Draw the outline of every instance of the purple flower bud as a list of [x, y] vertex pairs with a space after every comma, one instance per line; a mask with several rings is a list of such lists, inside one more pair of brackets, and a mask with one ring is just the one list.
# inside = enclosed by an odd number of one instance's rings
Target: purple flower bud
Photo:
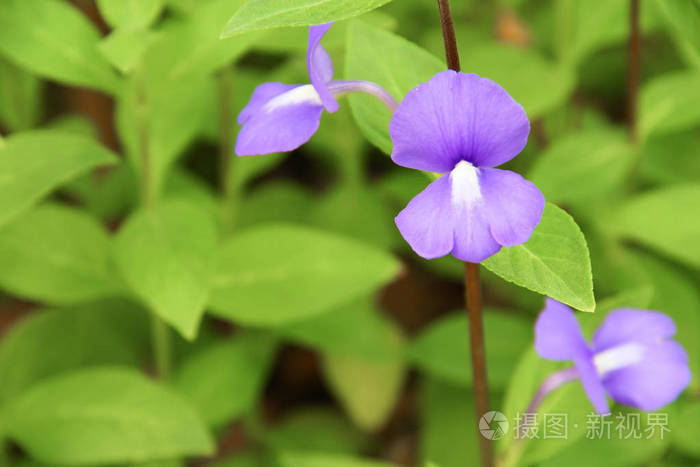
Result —
[[473, 74], [459, 73], [451, 70], [437, 74], [426, 83], [421, 84], [409, 92], [399, 106], [390, 123], [390, 133], [394, 146], [391, 158], [400, 166], [444, 174], [411, 200], [395, 221], [402, 235], [418, 255], [428, 259], [450, 254], [463, 261], [480, 262], [499, 251], [502, 246], [513, 246], [526, 242], [539, 222], [544, 208], [544, 197], [535, 185], [513, 172], [493, 168], [515, 157], [526, 145], [530, 127], [525, 111], [504, 89], [491, 80]]
[[595, 333], [590, 345], [586, 342], [573, 311], [566, 306], [552, 299], [547, 299], [546, 307], [539, 316], [535, 326], [535, 349], [541, 357], [551, 360], [572, 360], [588, 397], [599, 414], [610, 414], [606, 393], [616, 402], [647, 411], [658, 410], [673, 401], [689, 385], [691, 378], [687, 354], [681, 345], [672, 338], [677, 329], [671, 318], [661, 312], [624, 308], [610, 312]]

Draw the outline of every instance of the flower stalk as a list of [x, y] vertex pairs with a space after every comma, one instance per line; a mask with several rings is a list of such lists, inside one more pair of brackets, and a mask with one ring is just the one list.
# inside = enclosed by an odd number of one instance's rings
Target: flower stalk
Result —
[[[475, 430], [478, 425], [480, 417], [489, 410], [489, 401], [483, 328], [481, 288], [478, 263], [465, 262], [465, 299], [469, 323], [473, 379], [476, 411]], [[450, 7], [449, 0], [437, 0], [440, 17], [447, 64], [449, 69], [459, 72], [461, 70], [458, 49]], [[478, 435], [481, 461], [483, 467], [490, 467], [494, 466], [493, 451], [490, 440]]]
[[627, 66], [627, 82], [626, 113], [629, 135], [631, 142], [635, 144], [638, 140], [637, 107], [639, 82], [640, 64], [640, 38], [639, 15], [639, 0], [630, 0], [630, 15], [629, 19], [630, 33], [628, 41]]

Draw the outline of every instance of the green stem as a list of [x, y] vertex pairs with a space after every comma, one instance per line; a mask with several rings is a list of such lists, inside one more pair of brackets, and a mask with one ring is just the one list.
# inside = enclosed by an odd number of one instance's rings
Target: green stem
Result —
[[166, 379], [169, 377], [172, 363], [172, 350], [171, 345], [170, 330], [167, 324], [158, 316], [152, 312], [152, 343], [153, 347], [156, 373], [160, 379]]
[[234, 124], [232, 103], [233, 83], [233, 74], [230, 66], [226, 66], [219, 71], [219, 114], [220, 129], [218, 163], [219, 185], [222, 198], [221, 223], [224, 234], [229, 234], [233, 229], [234, 217], [235, 193], [233, 187], [233, 174], [232, 170], [233, 152], [233, 128]]
[[[141, 70], [136, 70], [134, 79], [136, 79], [137, 105], [136, 115], [140, 163], [140, 184], [142, 206], [148, 210], [153, 208], [155, 201], [153, 186], [151, 156], [150, 158], [148, 127], [148, 102], [146, 88]], [[172, 357], [169, 326], [151, 309], [152, 331], [152, 347], [154, 356], [156, 375], [162, 379], [167, 379], [170, 372]]]
[[566, 65], [570, 59], [570, 42], [571, 32], [572, 10], [573, 5], [571, 0], [557, 0], [555, 4], [555, 23], [554, 27], [555, 43], [554, 45], [557, 58], [560, 64]]

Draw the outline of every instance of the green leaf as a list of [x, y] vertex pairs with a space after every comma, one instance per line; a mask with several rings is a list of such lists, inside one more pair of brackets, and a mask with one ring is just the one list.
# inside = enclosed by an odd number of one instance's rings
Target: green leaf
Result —
[[604, 195], [620, 185], [634, 161], [635, 152], [624, 131], [604, 128], [588, 130], [567, 135], [556, 141], [543, 152], [537, 159], [527, 178], [537, 185], [549, 201], [559, 203], [573, 203], [590, 202], [591, 198]]
[[[353, 21], [348, 30], [346, 65], [346, 77], [353, 80], [360, 79], [375, 82], [392, 94], [397, 101], [401, 101], [406, 93], [422, 82], [428, 81], [432, 76], [446, 68], [443, 62], [416, 45], [401, 37], [371, 26], [361, 21]], [[356, 94], [349, 97], [354, 117], [361, 130], [367, 139], [387, 154], [391, 153], [392, 145], [388, 131], [391, 115], [387, 108], [375, 98], [369, 96]]]
[[[442, 378], [452, 383], [472, 386], [471, 358], [468, 346], [469, 326], [464, 312], [451, 313], [430, 326], [412, 342], [407, 352], [407, 358], [421, 369], [433, 376]], [[489, 385], [493, 388], [504, 386], [509, 380], [518, 358], [530, 344], [532, 333], [530, 323], [514, 315], [490, 310], [484, 314], [484, 330], [486, 338], [486, 353], [489, 372]]]
[[195, 404], [205, 421], [211, 425], [218, 426], [246, 414], [254, 407], [272, 362], [275, 345], [270, 339], [256, 335], [242, 335], [225, 342], [214, 344], [191, 356], [183, 364], [175, 381], [175, 386]]
[[158, 16], [165, 5], [165, 0], [97, 0], [98, 7], [102, 16], [109, 25], [115, 29], [119, 28], [128, 29], [140, 29], [148, 27]]
[[353, 421], [361, 428], [368, 431], [378, 430], [383, 426], [397, 402], [404, 380], [406, 370], [403, 355], [404, 342], [399, 330], [394, 327], [388, 327], [384, 341], [386, 350], [384, 359], [369, 359], [345, 354], [328, 353], [323, 356], [323, 374], [330, 388]]
[[[493, 80], [502, 86], [519, 103], [524, 107], [530, 119], [539, 117], [564, 103], [573, 90], [576, 80], [571, 68], [560, 66], [541, 57], [537, 52], [519, 47], [494, 43], [478, 44], [464, 48], [461, 55], [462, 69]], [[512, 72], [518, 70], [517, 74]]]
[[147, 313], [132, 302], [112, 300], [54, 310], [32, 312], [21, 319], [7, 331], [0, 342], [0, 407], [37, 382], [72, 369], [97, 365], [112, 364], [138, 365], [147, 345]]
[[38, 124], [43, 112], [43, 97], [44, 85], [37, 77], [23, 69], [14, 65], [0, 57], [0, 121], [6, 129], [11, 132], [25, 130], [33, 127]]
[[612, 211], [607, 228], [619, 236], [640, 242], [674, 258], [695, 267], [700, 267], [700, 196], [700, 184], [686, 184], [655, 190], [634, 196], [624, 201]]
[[227, 23], [221, 35], [224, 38], [243, 33], [247, 31], [287, 26], [307, 26], [321, 24], [345, 19], [366, 13], [392, 1], [390, 0], [298, 0], [291, 2], [287, 0], [253, 0], [243, 5]]
[[281, 455], [279, 461], [281, 467], [390, 467], [390, 465], [383, 462], [336, 454], [316, 453], [289, 452]]
[[69, 373], [38, 384], [12, 403], [6, 412], [8, 436], [22, 446], [33, 458], [47, 463], [70, 464], [101, 464], [123, 462], [136, 462], [190, 455], [208, 455], [214, 452], [214, 444], [211, 436], [194, 410], [180, 397], [165, 387], [151, 381], [133, 370], [105, 367]]
[[697, 423], [700, 418], [700, 401], [696, 401], [687, 403], [680, 406], [674, 425], [672, 435], [672, 443], [678, 450], [700, 459], [700, 444], [697, 442], [700, 436], [700, 424]]
[[696, 126], [700, 123], [700, 74], [696, 71], [680, 71], [662, 75], [645, 84], [641, 89], [639, 101], [639, 119], [640, 135], [643, 139], [648, 137], [652, 134], [668, 133], [682, 130]]
[[238, 198], [239, 202], [235, 208], [234, 219], [237, 227], [243, 229], [258, 224], [286, 222], [291, 223], [307, 223], [313, 203], [313, 193], [302, 185], [297, 183], [282, 181], [275, 181], [256, 188], [254, 191]]
[[679, 183], [693, 181], [700, 181], [700, 133], [696, 129], [687, 132], [664, 135], [652, 137], [645, 142], [640, 155], [640, 172], [647, 179], [657, 183]]
[[164, 79], [186, 80], [194, 76], [203, 76], [233, 62], [250, 48], [262, 37], [262, 33], [252, 33], [228, 40], [221, 40], [219, 34], [231, 12], [244, 2], [243, 0], [214, 0], [198, 4], [196, 9], [185, 17], [172, 20], [159, 30], [162, 38], [148, 53], [146, 59], [147, 65], [157, 84]]
[[327, 408], [304, 408], [297, 410], [273, 425], [264, 434], [264, 443], [278, 452], [291, 451], [321, 451], [325, 453], [351, 454], [359, 451], [365, 441], [362, 433], [350, 423], [340, 412]]
[[478, 448], [476, 419], [472, 392], [464, 387], [447, 384], [429, 377], [422, 386], [421, 397], [421, 417], [423, 421], [424, 433], [421, 439], [421, 452], [424, 459], [429, 458], [442, 467], [463, 467], [466, 459], [477, 459]]
[[541, 220], [529, 240], [524, 244], [503, 249], [495, 255], [482, 262], [485, 267], [506, 280], [562, 302], [580, 310], [592, 312], [595, 308], [589, 252], [584, 236], [571, 216], [553, 204], [547, 203]]
[[99, 43], [98, 47], [100, 51], [107, 60], [122, 73], [127, 74], [133, 70], [149, 47], [154, 43], [158, 36], [157, 33], [147, 30], [126, 30], [120, 29], [113, 32]]
[[14, 134], [5, 140], [4, 146], [0, 145], [0, 226], [4, 225], [58, 186], [79, 174], [101, 165], [106, 165], [116, 160], [114, 154], [96, 142], [84, 137], [48, 130], [35, 130], [23, 133]]
[[360, 296], [370, 293], [393, 278], [398, 271], [399, 262], [389, 254], [351, 239], [299, 226], [279, 224], [263, 226], [247, 230], [226, 242], [217, 254], [218, 264], [210, 305], [215, 314], [233, 321], [251, 325], [273, 326], [287, 323], [331, 310]]
[[[385, 340], [392, 330], [388, 321], [382, 317], [374, 302], [374, 297], [363, 297], [330, 312], [325, 313], [278, 327], [275, 332], [286, 338], [325, 353], [341, 354], [366, 358], [372, 360], [381, 360], [389, 357]], [[353, 328], [353, 333], [347, 330]]]
[[113, 93], [117, 91], [120, 85], [118, 77], [96, 49], [100, 34], [87, 17], [66, 2], [53, 0], [5, 0], [0, 11], [0, 51], [13, 61], [41, 76], [69, 84], [94, 88]]
[[196, 206], [180, 201], [171, 201], [160, 205], [155, 209], [141, 211], [132, 216], [118, 234], [115, 246], [116, 259], [126, 281], [133, 291], [163, 319], [189, 340], [195, 337], [209, 295], [216, 242], [216, 227], [212, 219]]
[[654, 5], [666, 22], [683, 55], [687, 58], [688, 62], [696, 66], [700, 66], [700, 3], [696, 0], [655, 0]]
[[111, 262], [111, 245], [107, 234], [96, 220], [77, 209], [48, 204], [33, 209], [0, 230], [0, 287], [16, 295], [49, 303], [71, 304], [117, 293], [121, 290], [116, 272]]

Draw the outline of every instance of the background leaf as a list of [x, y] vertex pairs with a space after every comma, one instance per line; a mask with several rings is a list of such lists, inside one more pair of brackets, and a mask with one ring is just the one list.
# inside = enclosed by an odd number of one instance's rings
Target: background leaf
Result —
[[51, 130], [35, 130], [11, 135], [0, 149], [0, 226], [8, 222], [56, 187], [72, 178], [97, 166], [109, 164], [115, 160], [115, 155], [96, 142], [84, 137]]
[[286, 26], [305, 26], [321, 24], [353, 17], [370, 11], [390, 2], [391, 0], [299, 0], [292, 2], [284, 0], [255, 0], [247, 3], [237, 11], [225, 27], [222, 33], [222, 37], [226, 37], [252, 30]]
[[16, 63], [46, 78], [75, 85], [89, 87], [112, 93], [116, 92], [120, 86], [120, 81], [109, 65], [97, 51], [96, 46], [100, 38], [97, 29], [77, 10], [66, 2], [54, 0], [5, 0], [0, 15], [0, 52]]
[[659, 134], [683, 130], [697, 125], [700, 121], [700, 73], [688, 71], [681, 71], [662, 75], [644, 84], [641, 90], [639, 99], [639, 119], [640, 135], [645, 138], [652, 134]]
[[165, 0], [96, 0], [101, 14], [108, 24], [114, 28], [137, 29], [146, 28], [157, 18], [165, 4]]
[[194, 205], [180, 201], [171, 201], [160, 205], [154, 209], [137, 212], [120, 231], [116, 240], [115, 253], [118, 265], [129, 287], [164, 320], [178, 330], [185, 338], [194, 339], [209, 295], [216, 244], [216, 228], [212, 219]]
[[210, 306], [217, 315], [241, 323], [267, 326], [287, 323], [330, 310], [375, 289], [393, 278], [398, 269], [399, 263], [389, 254], [359, 242], [332, 234], [307, 228], [280, 224], [254, 228], [241, 233], [225, 243], [217, 254], [218, 264]]
[[149, 380], [132, 370], [105, 367], [78, 371], [45, 381], [15, 400], [5, 413], [8, 421], [8, 435], [38, 460], [49, 463], [76, 464], [131, 462], [170, 458], [185, 455], [207, 455], [212, 453], [214, 448], [211, 436], [194, 411], [185, 401], [170, 390]]

